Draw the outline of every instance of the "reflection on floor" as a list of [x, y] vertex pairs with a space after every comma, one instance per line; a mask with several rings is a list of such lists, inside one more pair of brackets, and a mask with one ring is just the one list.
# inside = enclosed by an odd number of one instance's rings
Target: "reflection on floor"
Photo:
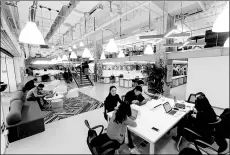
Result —
[[[109, 87], [113, 84], [105, 84], [95, 83], [95, 86], [90, 86], [86, 88], [80, 88], [79, 91], [101, 102], [104, 102], [105, 99], [108, 94], [109, 90]], [[155, 149], [158, 154], [178, 154], [178, 152], [175, 147], [175, 141], [171, 140], [171, 136], [176, 134], [176, 129], [173, 129], [170, 134], [171, 135], [165, 135], [156, 143], [156, 147]], [[183, 100], [185, 99], [185, 95], [186, 85], [182, 85], [171, 89], [171, 93], [170, 98], [174, 96], [176, 96], [178, 100]], [[133, 135], [134, 142], [142, 154], [148, 154], [149, 150], [149, 144], [145, 145], [143, 140], [137, 136]], [[7, 96], [6, 97], [2, 97], [1, 103], [2, 103], [5, 115], [5, 117], [8, 113], [9, 109], [9, 103], [11, 94], [7, 94]], [[122, 88], [117, 85], [119, 84], [115, 84], [117, 87], [117, 92], [120, 96], [126, 94], [127, 90], [128, 91], [132, 89]], [[125, 154], [129, 153], [128, 149], [126, 145], [123, 145], [120, 150], [121, 150], [120, 153]], [[222, 110], [216, 109], [215, 110], [217, 114], [219, 114], [223, 111]], [[182, 148], [186, 146], [188, 146], [187, 145], [186, 141], [181, 147]], [[76, 87], [74, 84], [69, 85], [73, 88]], [[65, 121], [66, 120], [68, 121], [69, 118], [66, 119], [60, 122], [60, 123]], [[77, 146], [81, 147], [80, 145]]]

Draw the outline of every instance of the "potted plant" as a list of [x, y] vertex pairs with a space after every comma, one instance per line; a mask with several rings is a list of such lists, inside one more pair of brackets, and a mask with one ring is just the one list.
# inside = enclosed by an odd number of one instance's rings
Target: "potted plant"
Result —
[[154, 64], [149, 64], [148, 62], [144, 68], [144, 69], [142, 73], [147, 75], [147, 81], [148, 87], [148, 91], [153, 94], [163, 94], [164, 92], [163, 87], [164, 89], [164, 79], [166, 75], [166, 68], [163, 66], [158, 66]]

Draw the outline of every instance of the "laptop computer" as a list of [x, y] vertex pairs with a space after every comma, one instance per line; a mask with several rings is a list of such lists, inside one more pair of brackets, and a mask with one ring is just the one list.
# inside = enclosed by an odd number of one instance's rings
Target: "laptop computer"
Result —
[[130, 109], [132, 110], [132, 115], [131, 113], [130, 119], [135, 120], [136, 120], [138, 113], [138, 111], [134, 109]]
[[169, 102], [167, 102], [163, 104], [163, 106], [166, 112], [167, 113], [171, 115], [174, 115], [177, 111], [172, 109], [171, 104], [170, 106]]

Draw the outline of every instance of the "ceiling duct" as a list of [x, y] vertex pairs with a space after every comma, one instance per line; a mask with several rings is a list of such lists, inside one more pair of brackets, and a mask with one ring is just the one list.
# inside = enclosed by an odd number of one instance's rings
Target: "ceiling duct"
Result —
[[69, 15], [72, 11], [77, 5], [80, 1], [71, 1], [69, 5], [68, 6], [66, 5], [62, 6], [62, 7], [59, 13], [58, 14], [58, 15], [54, 21], [50, 29], [45, 38], [45, 41], [48, 42], [49, 40], [54, 34], [65, 20], [65, 18], [69, 16]]
[[92, 17], [91, 18], [93, 17], [99, 12], [103, 9], [103, 5], [101, 4], [99, 4], [97, 5], [87, 13], [85, 15], [86, 18]]

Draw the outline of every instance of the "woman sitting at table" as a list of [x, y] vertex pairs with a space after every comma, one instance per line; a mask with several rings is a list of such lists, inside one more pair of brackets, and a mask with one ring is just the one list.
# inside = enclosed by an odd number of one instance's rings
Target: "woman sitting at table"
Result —
[[118, 94], [116, 94], [116, 92], [117, 88], [115, 86], [111, 86], [109, 90], [110, 91], [108, 96], [106, 98], [104, 102], [104, 109], [105, 107], [104, 112], [104, 116], [107, 121], [107, 113], [108, 113], [115, 110], [115, 106], [116, 108], [117, 106], [118, 101], [119, 103], [123, 103], [122, 102]]
[[[128, 113], [129, 107], [128, 108], [127, 104], [121, 104], [117, 107], [119, 108], [113, 113], [112, 118], [111, 118], [107, 128], [107, 134], [109, 138], [116, 141], [118, 146], [118, 148], [123, 144], [125, 140], [125, 136], [127, 129], [127, 125], [134, 127], [138, 126], [137, 125], [136, 122], [128, 117]], [[132, 140], [131, 142], [132, 138], [128, 143], [127, 145], [129, 146], [131, 154], [140, 154], [134, 146]], [[130, 147], [131, 145], [132, 147], [132, 148]]]
[[213, 131], [213, 127], [208, 126], [208, 123], [211, 123], [216, 121], [217, 119], [216, 115], [213, 109], [205, 95], [202, 93], [201, 92], [199, 96], [197, 96], [195, 103], [195, 107], [193, 111], [195, 113], [193, 114], [190, 113], [179, 122], [177, 128], [177, 136], [172, 138], [176, 141], [178, 141], [180, 136], [182, 136], [182, 134], [185, 138], [187, 135], [183, 135], [183, 132], [184, 128], [188, 128], [205, 137], [210, 136], [212, 131]]

